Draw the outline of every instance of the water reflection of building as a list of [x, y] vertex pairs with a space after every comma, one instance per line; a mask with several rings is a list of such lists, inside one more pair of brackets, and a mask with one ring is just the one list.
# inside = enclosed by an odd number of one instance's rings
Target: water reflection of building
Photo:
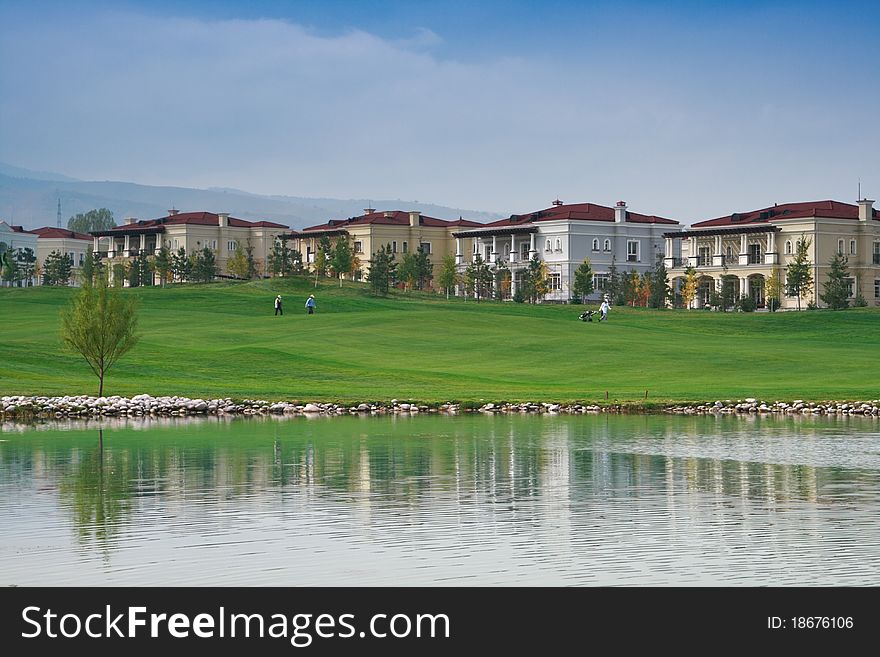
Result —
[[[462, 532], [473, 526], [497, 525], [498, 530], [550, 522], [561, 540], [576, 530], [570, 523], [583, 522], [618, 503], [661, 500], [670, 519], [683, 511], [683, 502], [701, 495], [713, 496], [716, 504], [781, 509], [802, 501], [821, 505], [854, 505], [852, 481], [875, 482], [875, 470], [839, 465], [859, 462], [860, 455], [833, 451], [834, 460], [824, 454], [834, 446], [828, 434], [844, 435], [850, 427], [877, 427], [876, 420], [864, 418], [775, 418], [770, 420], [733, 418], [565, 417], [476, 417], [361, 421], [346, 417], [325, 422], [281, 421], [150, 420], [156, 432], [136, 431], [133, 419], [106, 423], [104, 458], [98, 459], [94, 428], [84, 434], [68, 421], [48, 422], [28, 436], [2, 428], [9, 441], [0, 444], [0, 481], [33, 481], [40, 489], [56, 492], [85, 541], [101, 540], [111, 544], [113, 536], [146, 509], [159, 509], [168, 518], [187, 519], [196, 504], [208, 504], [215, 512], [303, 509], [313, 502], [332, 503], [354, 511], [362, 526], [375, 526], [396, 509], [432, 514], [438, 523], [456, 523]], [[773, 463], [772, 447], [798, 444], [789, 463]], [[830, 467], [798, 463], [805, 455]]]

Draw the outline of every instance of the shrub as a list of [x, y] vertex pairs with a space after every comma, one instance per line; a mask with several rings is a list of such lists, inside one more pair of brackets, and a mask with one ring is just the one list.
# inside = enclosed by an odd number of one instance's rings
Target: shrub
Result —
[[757, 306], [755, 299], [750, 296], [743, 296], [738, 300], [737, 305], [738, 309], [743, 312], [753, 312], [756, 310]]

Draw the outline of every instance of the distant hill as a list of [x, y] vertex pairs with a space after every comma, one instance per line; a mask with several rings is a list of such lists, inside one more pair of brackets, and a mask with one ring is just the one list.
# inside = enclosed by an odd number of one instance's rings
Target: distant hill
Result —
[[199, 211], [226, 212], [243, 219], [276, 221], [296, 229], [335, 218], [345, 218], [361, 214], [364, 208], [418, 210], [427, 215], [445, 219], [456, 219], [460, 216], [477, 221], [490, 221], [501, 218], [501, 214], [475, 211], [413, 201], [372, 199], [338, 199], [259, 195], [240, 190], [221, 188], [200, 189], [141, 185], [137, 183], [109, 181], [82, 181], [59, 174], [36, 172], [6, 164], [0, 163], [0, 219], [30, 228], [56, 224], [57, 201], [61, 199], [63, 224], [70, 216], [96, 208], [105, 207], [111, 210], [118, 224], [128, 215], [143, 219], [164, 216], [172, 205], [183, 211]]

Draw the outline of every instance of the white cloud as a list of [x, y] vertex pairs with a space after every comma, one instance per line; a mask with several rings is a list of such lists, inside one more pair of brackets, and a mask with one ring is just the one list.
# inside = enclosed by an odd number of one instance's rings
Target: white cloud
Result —
[[[112, 13], [79, 23], [6, 26], [0, 29], [0, 160], [89, 178], [200, 186], [226, 185], [258, 192], [340, 197], [415, 198], [480, 209], [523, 212], [552, 200], [610, 202], [625, 197], [635, 209], [694, 219], [705, 215], [707, 200], [733, 202], [744, 190], [785, 189], [792, 171], [775, 171], [780, 182], [772, 188], [768, 156], [788, 167], [805, 169], [799, 158], [805, 138], [830, 128], [829, 107], [852, 122], [861, 118], [859, 106], [845, 108], [796, 91], [787, 97], [759, 97], [774, 85], [774, 78], [751, 80], [750, 95], [740, 95], [760, 61], [726, 64], [725, 79], [705, 79], [706, 62], [690, 64], [685, 52], [647, 52], [600, 35], [592, 49], [573, 49], [568, 58], [544, 51], [538, 39], [515, 56], [464, 62], [444, 59], [433, 51], [444, 40], [426, 27], [392, 41], [359, 30], [327, 37], [280, 20], [201, 20]], [[825, 157], [841, 156], [857, 145], [853, 133], [845, 129], [823, 147]]]

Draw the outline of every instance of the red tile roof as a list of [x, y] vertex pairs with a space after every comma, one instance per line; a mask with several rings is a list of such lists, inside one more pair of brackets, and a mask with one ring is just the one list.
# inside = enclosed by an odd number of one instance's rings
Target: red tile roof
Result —
[[[324, 230], [341, 229], [353, 225], [365, 225], [370, 224], [407, 226], [410, 222], [409, 212], [395, 210], [386, 213], [381, 211], [358, 216], [343, 220], [329, 220], [327, 223], [306, 228], [301, 232], [320, 231]], [[480, 223], [460, 218], [454, 221], [439, 219], [420, 214], [420, 225], [427, 227], [481, 226]]]
[[[698, 228], [718, 226], [738, 226], [755, 223], [767, 223], [773, 221], [801, 218], [819, 217], [858, 220], [858, 206], [831, 200], [809, 202], [780, 204], [769, 207], [744, 213], [737, 213], [692, 224], [692, 228]], [[873, 219], [878, 220], [878, 209], [873, 209]]]
[[9, 225], [9, 227], [13, 232], [34, 234], [37, 231], [23, 229], [23, 226], [19, 225]]
[[[513, 215], [509, 218], [494, 222], [486, 225], [492, 227], [510, 226], [528, 223], [565, 220], [614, 222], [614, 208], [599, 205], [592, 203], [580, 203], [578, 204], [561, 204], [545, 209], [525, 214]], [[651, 215], [645, 215], [628, 211], [626, 211], [626, 223], [664, 224], [679, 225], [678, 221]]]
[[[149, 220], [143, 220], [130, 224], [125, 224], [111, 228], [112, 232], [123, 232], [135, 230], [142, 228], [184, 224], [191, 225], [200, 225], [219, 226], [219, 215], [211, 212], [188, 212], [169, 215], [161, 218]], [[231, 227], [242, 227], [246, 228], [261, 227], [279, 228], [288, 229], [287, 225], [265, 221], [256, 222], [238, 219], [230, 216], [227, 223]]]
[[63, 228], [51, 227], [41, 227], [29, 232], [36, 233], [41, 238], [62, 238], [92, 241], [93, 239], [91, 235], [72, 231]]

